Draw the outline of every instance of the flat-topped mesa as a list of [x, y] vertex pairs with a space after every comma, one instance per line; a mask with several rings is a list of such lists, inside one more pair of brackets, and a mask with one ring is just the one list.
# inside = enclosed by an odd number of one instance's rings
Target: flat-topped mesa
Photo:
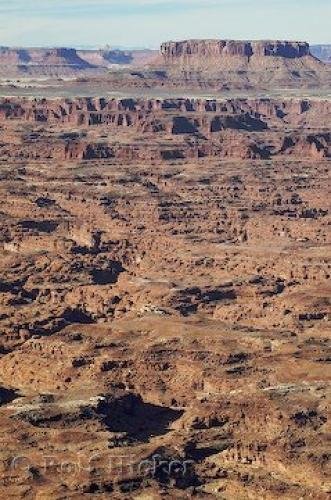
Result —
[[310, 55], [310, 48], [308, 42], [286, 41], [246, 41], [216, 40], [188, 40], [175, 42], [173, 41], [166, 42], [161, 45], [161, 53], [166, 63], [175, 63], [182, 60], [199, 57], [204, 58], [213, 58], [222, 56], [241, 56], [249, 58], [253, 56], [257, 56], [261, 57], [270, 56], [288, 58], [298, 58]]
[[43, 66], [54, 66], [69, 67], [77, 69], [81, 68], [84, 69], [91, 66], [89, 63], [78, 56], [76, 49], [70, 48], [18, 48], [0, 47], [0, 65], [6, 66], [15, 65], [28, 67]]

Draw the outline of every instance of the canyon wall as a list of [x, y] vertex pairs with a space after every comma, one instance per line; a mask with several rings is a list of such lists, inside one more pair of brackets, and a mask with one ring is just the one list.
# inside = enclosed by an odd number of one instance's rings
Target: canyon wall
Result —
[[223, 101], [186, 99], [121, 99], [89, 98], [38, 100], [9, 98], [0, 100], [0, 158], [33, 159], [54, 158], [62, 160], [84, 160], [110, 158], [126, 161], [169, 161], [187, 158], [216, 157], [263, 159], [287, 155], [303, 158], [325, 158], [331, 156], [331, 136], [328, 124], [331, 108], [330, 101], [306, 100], [233, 99]]
[[331, 109], [330, 100], [289, 99], [252, 99], [238, 98], [222, 100], [191, 99], [187, 98], [177, 99], [157, 99], [131, 98], [125, 99], [87, 98], [83, 97], [71, 99], [40, 99], [18, 98], [0, 98], [0, 122], [11, 120], [18, 120], [48, 124], [73, 124], [78, 126], [111, 125], [126, 127], [137, 125], [143, 126], [147, 120], [151, 120], [157, 128], [156, 118], [162, 121], [168, 118], [173, 120], [179, 117], [194, 118], [197, 126], [212, 120], [214, 129], [210, 132], [217, 130], [216, 122], [218, 117], [223, 128], [242, 128], [244, 124], [251, 129], [261, 130], [274, 126], [282, 127], [286, 125], [328, 128]]

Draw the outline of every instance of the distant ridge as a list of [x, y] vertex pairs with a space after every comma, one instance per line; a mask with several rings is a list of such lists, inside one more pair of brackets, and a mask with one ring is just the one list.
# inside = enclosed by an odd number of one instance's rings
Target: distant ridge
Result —
[[239, 90], [281, 88], [306, 88], [327, 87], [331, 85], [331, 66], [319, 60], [318, 55], [328, 58], [327, 46], [314, 47], [312, 52], [308, 43], [304, 41], [270, 40], [253, 41], [237, 40], [208, 39], [200, 40], [167, 41], [161, 44], [160, 51], [148, 50], [120, 50], [107, 47], [98, 50], [66, 48], [0, 48], [0, 78], [5, 79], [36, 78], [83, 78], [95, 77], [106, 78], [114, 88], [164, 87], [177, 88], [209, 88], [219, 90]]
[[93, 69], [91, 65], [86, 61], [80, 58], [75, 49], [71, 48], [18, 48], [0, 47], [0, 76], [14, 77], [27, 76], [68, 76]]

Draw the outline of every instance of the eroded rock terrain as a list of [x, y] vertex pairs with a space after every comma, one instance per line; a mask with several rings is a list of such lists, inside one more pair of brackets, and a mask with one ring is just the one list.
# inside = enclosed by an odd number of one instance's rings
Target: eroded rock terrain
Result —
[[78, 98], [61, 100], [4, 98], [0, 100], [0, 154], [6, 159], [55, 159], [62, 160], [85, 159], [154, 160], [197, 159], [202, 157], [268, 159], [281, 156], [304, 158], [328, 158], [330, 154], [330, 130], [329, 126], [330, 100], [318, 100], [232, 99], [220, 101], [189, 99], [130, 99]]
[[0, 496], [16, 498], [120, 498], [329, 499], [328, 448], [330, 269], [330, 211], [328, 190], [330, 145], [330, 101], [314, 100], [237, 99], [228, 101], [115, 99], [34, 100], [7, 98], [0, 102], [0, 421], [1, 425]]

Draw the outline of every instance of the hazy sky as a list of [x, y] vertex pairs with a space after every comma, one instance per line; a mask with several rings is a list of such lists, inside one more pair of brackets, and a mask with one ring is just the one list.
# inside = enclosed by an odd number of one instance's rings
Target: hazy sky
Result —
[[119, 0], [0, 0], [0, 45], [67, 46], [101, 45], [158, 47], [161, 41], [188, 38], [221, 38], [246, 39], [279, 38], [305, 40], [312, 42], [331, 42], [331, 0]]

